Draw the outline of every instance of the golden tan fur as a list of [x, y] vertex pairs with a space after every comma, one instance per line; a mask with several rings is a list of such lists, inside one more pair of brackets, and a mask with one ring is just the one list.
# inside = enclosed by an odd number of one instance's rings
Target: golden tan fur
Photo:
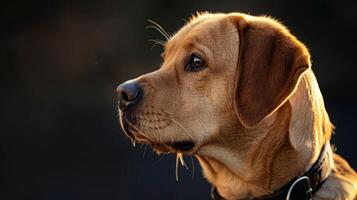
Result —
[[[269, 17], [257, 17], [239, 13], [221, 14], [202, 13], [196, 16], [167, 42], [163, 56], [164, 60], [161, 68], [154, 72], [142, 76], [136, 79], [142, 86], [145, 93], [142, 102], [135, 112], [138, 122], [132, 131], [137, 141], [151, 144], [159, 151], [174, 151], [169, 147], [165, 146], [168, 142], [190, 140], [194, 141], [196, 145], [192, 151], [184, 153], [197, 157], [209, 182], [214, 185], [222, 196], [227, 199], [248, 199], [268, 194], [284, 185], [291, 179], [304, 173], [316, 160], [323, 145], [330, 139], [333, 128], [325, 109], [323, 99], [311, 66], [309, 53], [305, 46], [300, 42], [280, 23]], [[355, 199], [357, 194], [357, 174], [348, 163], [329, 149], [329, 164], [333, 169], [332, 173], [319, 191], [315, 194], [314, 199]], [[183, 70], [188, 58], [193, 53], [199, 53], [207, 65], [207, 69], [197, 72], [190, 72]]]

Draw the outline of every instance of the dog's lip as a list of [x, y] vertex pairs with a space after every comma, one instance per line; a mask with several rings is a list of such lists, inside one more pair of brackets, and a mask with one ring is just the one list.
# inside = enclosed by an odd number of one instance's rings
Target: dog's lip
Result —
[[174, 142], [166, 143], [166, 145], [167, 145], [176, 150], [176, 151], [183, 152], [187, 152], [191, 150], [195, 147], [195, 143], [192, 141], [178, 141]]
[[139, 143], [145, 143], [150, 144], [153, 148], [158, 150], [162, 152], [168, 152], [166, 153], [172, 152], [170, 153], [179, 152], [189, 152], [194, 149], [194, 147], [197, 145], [192, 141], [177, 141], [164, 143], [160, 143], [154, 142], [146, 137], [139, 134], [137, 134], [133, 137], [135, 138], [134, 140]]
[[[121, 124], [124, 131], [128, 137], [134, 141], [139, 143], [148, 144], [152, 145], [153, 148], [163, 152], [186, 152], [186, 153], [192, 150], [193, 150], [196, 145], [192, 140], [184, 140], [180, 141], [164, 142], [156, 142], [150, 139], [146, 136], [137, 131], [131, 124], [127, 123], [125, 119], [121, 117]], [[124, 117], [126, 116], [121, 116]]]

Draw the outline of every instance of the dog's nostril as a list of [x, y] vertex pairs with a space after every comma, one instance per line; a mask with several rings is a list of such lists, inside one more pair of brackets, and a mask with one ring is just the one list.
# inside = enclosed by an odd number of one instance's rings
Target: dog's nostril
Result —
[[120, 97], [121, 95], [121, 100], [128, 103], [135, 101], [139, 93], [139, 90], [135, 88], [127, 88], [127, 90], [124, 90], [122, 91]]
[[141, 89], [140, 85], [135, 81], [128, 81], [118, 86], [117, 91], [119, 95], [119, 104], [121, 109], [124, 109], [138, 101], [140, 97]]
[[126, 92], [123, 91], [121, 94], [121, 98], [125, 101], [130, 101], [128, 96]]

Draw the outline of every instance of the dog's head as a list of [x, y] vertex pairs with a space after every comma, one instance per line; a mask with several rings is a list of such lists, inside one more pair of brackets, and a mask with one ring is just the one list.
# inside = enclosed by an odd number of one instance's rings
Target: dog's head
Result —
[[205, 13], [195, 17], [181, 29], [166, 43], [161, 67], [157, 70], [121, 84], [117, 89], [119, 95], [120, 121], [123, 128], [128, 136], [138, 142], [151, 144], [158, 152], [178, 152], [188, 154], [204, 154], [213, 158], [217, 157], [216, 150], [240, 149], [243, 153], [244, 148], [248, 148], [260, 134], [256, 127], [267, 126], [272, 122], [266, 119], [273, 115], [287, 100], [293, 92], [301, 76], [310, 66], [309, 54], [305, 47], [290, 34], [288, 30], [274, 20], [266, 17], [255, 17], [238, 13], [228, 14], [209, 14]]

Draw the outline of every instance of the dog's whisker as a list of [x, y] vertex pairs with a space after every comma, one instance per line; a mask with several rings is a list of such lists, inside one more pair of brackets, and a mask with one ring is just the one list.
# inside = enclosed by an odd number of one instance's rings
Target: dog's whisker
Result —
[[[151, 49], [152, 49], [157, 45], [161, 45], [163, 47], [166, 45], [161, 43], [155, 42], [153, 40], [153, 43], [150, 48]], [[150, 41], [150, 40], [149, 39], [149, 41]]]
[[185, 167], [187, 171], [189, 169], [185, 162], [184, 158], [182, 153], [177, 153], [178, 156], [181, 164], [181, 166]]
[[164, 36], [164, 38], [168, 41], [169, 40], [169, 36], [167, 35], [160, 29], [155, 26], [148, 26], [145, 28], [152, 28], [156, 30]]
[[194, 162], [192, 156], [190, 156], [192, 169], [192, 181], [194, 179], [194, 175], [195, 171]]
[[144, 158], [146, 153], [147, 147], [149, 145], [145, 144], [143, 155], [143, 159]]
[[153, 27], [158, 30], [162, 35], [163, 33], [164, 38], [165, 37], [168, 41], [170, 37], [170, 35], [167, 31], [166, 32], [164, 28], [157, 23], [152, 20], [147, 20], [155, 26], [150, 26]]
[[153, 44], [151, 48], [152, 48], [156, 45], [158, 44], [164, 47], [166, 43], [167, 42], [160, 40], [150, 39], [147, 41], [152, 42], [153, 42]]
[[176, 181], [178, 182], [179, 181], [178, 172], [178, 167], [179, 157], [177, 153], [176, 158], [176, 164], [175, 171]]
[[[122, 129], [126, 135], [129, 135], [125, 129]], [[120, 123], [123, 128], [123, 123], [120, 119]], [[125, 121], [127, 122], [126, 118]], [[130, 139], [132, 139], [131, 137]]]
[[173, 138], [170, 134], [170, 148], [172, 148], [173, 144]]
[[131, 139], [131, 144], [132, 142], [133, 147], [136, 147], [136, 143], [134, 139]]
[[[139, 133], [140, 134], [141, 134], [148, 139], [149, 139], [149, 137], [134, 125], [131, 123], [125, 118], [126, 123], [127, 123], [132, 127], [136, 130], [135, 131]], [[135, 139], [132, 139], [132, 143], [133, 141]], [[135, 142], [133, 145], [135, 146]]]
[[168, 36], [170, 39], [170, 35], [169, 32], [164, 29], [161, 25], [156, 22], [152, 20], [150, 20], [148, 21], [152, 23], [164, 32], [166, 36]]
[[178, 152], [176, 155], [176, 164], [175, 169], [176, 181], [179, 181], [178, 166], [179, 161], [180, 162], [181, 166], [185, 167], [187, 171], [188, 169], [189, 171], [189, 169], [184, 160], [183, 155], [183, 154]]

